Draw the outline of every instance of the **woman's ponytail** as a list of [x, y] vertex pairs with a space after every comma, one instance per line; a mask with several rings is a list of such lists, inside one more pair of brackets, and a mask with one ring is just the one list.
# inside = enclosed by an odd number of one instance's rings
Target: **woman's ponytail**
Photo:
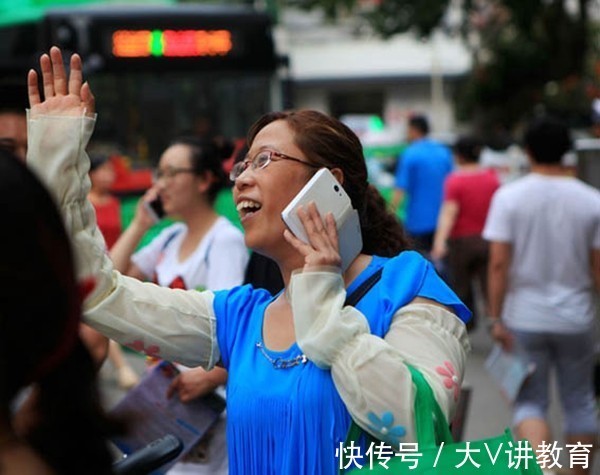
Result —
[[412, 247], [411, 243], [398, 219], [392, 214], [387, 209], [385, 201], [377, 189], [372, 185], [368, 185], [365, 195], [364, 204], [360, 212], [360, 219], [362, 228], [363, 248], [363, 253], [392, 257], [403, 251]]

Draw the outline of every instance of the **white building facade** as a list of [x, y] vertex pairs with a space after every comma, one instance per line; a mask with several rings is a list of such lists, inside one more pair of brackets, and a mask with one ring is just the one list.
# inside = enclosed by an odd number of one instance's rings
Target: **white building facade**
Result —
[[443, 134], [455, 130], [452, 100], [453, 90], [457, 80], [467, 74], [471, 66], [471, 56], [460, 38], [453, 38], [437, 33], [424, 42], [409, 34], [397, 35], [387, 40], [380, 39], [371, 34], [355, 34], [355, 23], [344, 21], [334, 25], [326, 24], [318, 12], [308, 13], [288, 10], [283, 13], [276, 31], [276, 42], [279, 52], [289, 58], [288, 76], [291, 82], [292, 103], [294, 108], [313, 108], [339, 117], [349, 114], [366, 114], [379, 115], [388, 127], [403, 132], [408, 114], [416, 112], [425, 113], [430, 119], [434, 133]]

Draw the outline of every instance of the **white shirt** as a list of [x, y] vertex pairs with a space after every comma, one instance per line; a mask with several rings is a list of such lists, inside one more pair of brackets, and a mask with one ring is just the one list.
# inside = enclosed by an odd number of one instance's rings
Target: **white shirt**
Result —
[[211, 290], [227, 289], [243, 283], [245, 269], [249, 259], [249, 254], [244, 242], [243, 233], [224, 217], [219, 217], [200, 242], [194, 252], [183, 261], [179, 261], [179, 252], [188, 227], [183, 223], [176, 223], [166, 228], [146, 246], [132, 256], [133, 263], [137, 265], [149, 280], [156, 278], [156, 282], [161, 286], [170, 287], [178, 278], [183, 279], [186, 289]]
[[507, 290], [502, 311], [502, 318], [509, 328], [528, 331], [546, 331], [558, 333], [572, 333], [584, 331], [593, 325], [594, 311], [594, 290], [590, 262], [591, 249], [600, 249], [600, 192], [575, 178], [550, 176], [533, 173], [500, 188], [493, 198], [483, 234], [487, 240], [512, 244], [513, 251]]

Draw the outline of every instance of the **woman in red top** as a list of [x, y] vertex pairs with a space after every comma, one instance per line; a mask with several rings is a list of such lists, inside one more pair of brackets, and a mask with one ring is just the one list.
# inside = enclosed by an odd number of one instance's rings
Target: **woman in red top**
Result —
[[[90, 170], [89, 175], [91, 182], [91, 187], [88, 198], [94, 207], [96, 214], [98, 226], [103, 235], [108, 249], [112, 247], [119, 237], [122, 231], [121, 218], [121, 208], [120, 201], [112, 194], [111, 189], [115, 179], [115, 170], [107, 154], [96, 153], [90, 155]], [[117, 371], [118, 384], [124, 389], [128, 389], [136, 385], [140, 379], [129, 365], [123, 356], [121, 348], [116, 342], [110, 341], [109, 346], [108, 357]]]
[[444, 200], [440, 212], [431, 255], [434, 262], [447, 258], [446, 262], [451, 286], [460, 298], [473, 312], [473, 318], [467, 327], [473, 329], [477, 320], [477, 306], [474, 298], [473, 285], [477, 280], [486, 306], [487, 304], [487, 274], [488, 244], [481, 236], [492, 197], [501, 184], [494, 170], [483, 168], [478, 164], [481, 146], [476, 140], [470, 137], [463, 137], [458, 139], [454, 147], [454, 154], [459, 169], [447, 176], [444, 186]]

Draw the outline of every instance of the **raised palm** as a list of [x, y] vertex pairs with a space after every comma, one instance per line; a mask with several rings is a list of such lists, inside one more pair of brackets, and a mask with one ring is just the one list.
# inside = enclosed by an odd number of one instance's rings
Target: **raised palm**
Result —
[[63, 116], [70, 116], [93, 115], [95, 111], [95, 101], [88, 84], [83, 82], [81, 58], [76, 54], [72, 55], [70, 61], [70, 72], [68, 78], [64, 67], [61, 50], [56, 47], [51, 47], [49, 55], [45, 54], [40, 57], [40, 66], [42, 77], [44, 99], [42, 101], [38, 81], [38, 73], [34, 70], [30, 70], [28, 74], [28, 91], [30, 106], [30, 117], [35, 118], [40, 115]]

